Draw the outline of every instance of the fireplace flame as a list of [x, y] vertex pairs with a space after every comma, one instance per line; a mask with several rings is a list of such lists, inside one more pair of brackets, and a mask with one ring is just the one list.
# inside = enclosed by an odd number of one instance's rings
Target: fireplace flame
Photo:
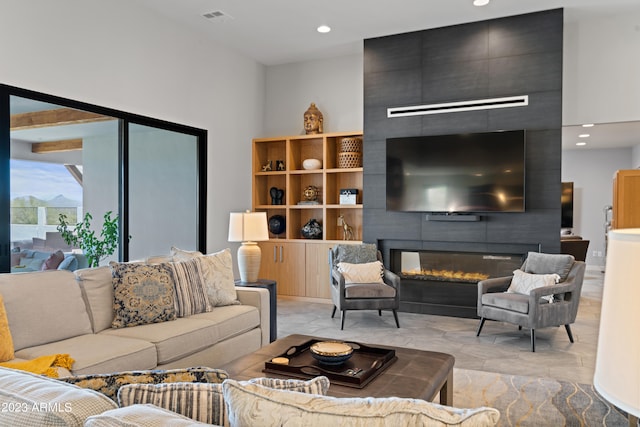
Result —
[[481, 273], [446, 270], [424, 269], [413, 269], [411, 270], [403, 270], [400, 275], [410, 278], [419, 276], [424, 278], [428, 278], [437, 280], [456, 281], [475, 282], [487, 279], [491, 276]]

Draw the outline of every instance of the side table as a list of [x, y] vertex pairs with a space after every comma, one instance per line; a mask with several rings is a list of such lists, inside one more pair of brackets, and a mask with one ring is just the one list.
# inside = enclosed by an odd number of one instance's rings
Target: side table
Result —
[[274, 342], [277, 338], [277, 298], [276, 281], [267, 279], [259, 279], [255, 282], [243, 282], [238, 279], [234, 281], [236, 286], [251, 287], [255, 287], [268, 289], [270, 298], [270, 342]]

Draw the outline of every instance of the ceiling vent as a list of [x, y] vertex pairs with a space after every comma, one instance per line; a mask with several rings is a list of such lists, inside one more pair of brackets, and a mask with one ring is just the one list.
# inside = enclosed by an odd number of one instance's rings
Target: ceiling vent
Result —
[[230, 15], [222, 11], [218, 10], [217, 11], [213, 11], [208, 13], [203, 14], [203, 16], [212, 22], [225, 22], [234, 18]]
[[410, 116], [436, 114], [489, 109], [528, 106], [528, 95], [519, 96], [496, 98], [434, 104], [399, 107], [387, 108], [387, 118]]

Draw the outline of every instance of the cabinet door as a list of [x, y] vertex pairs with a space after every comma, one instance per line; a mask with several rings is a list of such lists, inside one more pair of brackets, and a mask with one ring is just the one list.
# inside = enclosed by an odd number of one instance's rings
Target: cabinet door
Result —
[[306, 296], [310, 297], [331, 299], [329, 278], [330, 276], [328, 258], [328, 251], [335, 244], [331, 243], [308, 243], [306, 249]]
[[301, 296], [305, 295], [305, 243], [298, 243], [271, 241], [259, 242], [262, 252], [262, 259], [260, 273], [260, 277], [277, 281], [277, 287], [278, 295]]
[[614, 202], [613, 207], [614, 221], [612, 225], [615, 229], [640, 227], [640, 170], [622, 170], [617, 172], [614, 182]]

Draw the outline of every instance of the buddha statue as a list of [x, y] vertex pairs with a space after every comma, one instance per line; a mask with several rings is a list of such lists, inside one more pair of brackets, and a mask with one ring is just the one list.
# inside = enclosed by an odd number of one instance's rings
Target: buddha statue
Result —
[[321, 112], [316, 107], [315, 103], [311, 103], [309, 107], [304, 114], [304, 127], [306, 134], [318, 134], [323, 133], [323, 116]]

